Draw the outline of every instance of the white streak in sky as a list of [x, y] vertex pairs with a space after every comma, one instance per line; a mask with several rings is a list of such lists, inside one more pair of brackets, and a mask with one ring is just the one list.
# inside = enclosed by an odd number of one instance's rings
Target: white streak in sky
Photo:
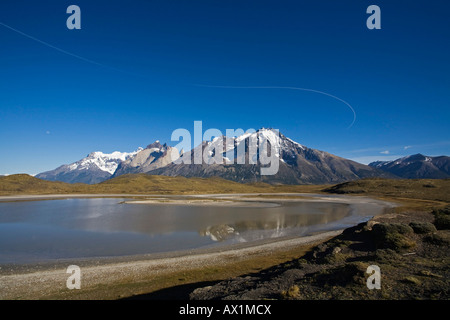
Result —
[[0, 25], [1, 25], [19, 34], [35, 41], [53, 49], [65, 54], [84, 61], [93, 64], [104, 67], [108, 67], [98, 62], [97, 62], [83, 57], [59, 48], [39, 39], [25, 33], [12, 27], [1, 22], [0, 21]]
[[[352, 127], [356, 120], [356, 113], [353, 107], [347, 102], [340, 98], [325, 92], [317, 90], [305, 88], [292, 87], [272, 86], [224, 86], [202, 85], [196, 85], [196, 86], [216, 88], [241, 89], [280, 89], [299, 90], [304, 91], [311, 92], [324, 95], [330, 97], [343, 103], [352, 111], [353, 115], [353, 120], [348, 128]], [[116, 68], [110, 67], [100, 63], [83, 57], [62, 49], [55, 46], [23, 32], [8, 25], [1, 22], [0, 21], [0, 25], [23, 36], [46, 46], [67, 55], [86, 62], [92, 64], [124, 73], [136, 76], [143, 76], [132, 73], [127, 72]]]
[[51, 44], [32, 36], [12, 27], [1, 22], [0, 21], [0, 25], [23, 36], [42, 44], [50, 48], [60, 52], [67, 55], [83, 61], [91, 64], [95, 65], [112, 70], [126, 74], [134, 76], [143, 77], [142, 75], [137, 74], [126, 71], [116, 68], [109, 66], [103, 64], [86, 58], [70, 52], [57, 47]]
[[214, 88], [218, 88], [239, 89], [279, 89], [298, 90], [317, 93], [323, 95], [328, 96], [339, 101], [343, 103], [352, 111], [353, 115], [353, 120], [349, 126], [346, 128], [348, 129], [352, 127], [356, 120], [356, 113], [353, 107], [347, 102], [340, 98], [325, 92], [317, 90], [312, 89], [295, 87], [273, 86], [224, 86], [204, 85], [196, 85], [198, 86]]

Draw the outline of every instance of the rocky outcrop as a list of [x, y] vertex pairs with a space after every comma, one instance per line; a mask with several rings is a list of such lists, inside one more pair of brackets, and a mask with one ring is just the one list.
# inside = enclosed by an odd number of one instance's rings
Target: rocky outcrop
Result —
[[116, 177], [124, 174], [135, 173], [147, 173], [151, 171], [168, 165], [174, 161], [179, 158], [179, 153], [177, 149], [166, 145], [168, 144], [161, 145], [159, 141], [156, 141], [145, 148], [132, 157], [120, 163], [117, 169], [114, 173], [112, 177]]

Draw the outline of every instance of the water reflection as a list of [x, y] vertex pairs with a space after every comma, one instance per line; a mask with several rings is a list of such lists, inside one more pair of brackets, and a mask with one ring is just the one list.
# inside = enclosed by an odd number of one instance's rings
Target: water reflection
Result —
[[304, 229], [309, 226], [322, 225], [341, 220], [350, 215], [350, 211], [347, 205], [328, 203], [326, 207], [318, 203], [313, 204], [309, 203], [306, 207], [303, 203], [297, 206], [290, 203], [284, 204], [281, 208], [265, 210], [269, 212], [261, 212], [257, 216], [253, 216], [254, 219], [242, 219], [230, 224], [221, 224], [211, 225], [199, 231], [200, 236], [208, 236], [214, 241], [224, 241], [234, 238], [240, 242], [258, 240], [256, 239], [271, 238], [292, 235], [297, 231]]
[[239, 232], [234, 229], [233, 227], [226, 225], [218, 225], [214, 226], [208, 227], [206, 229], [199, 232], [200, 236], [207, 236], [211, 238], [211, 240], [216, 241], [222, 241], [227, 239], [231, 236], [235, 235], [239, 235]]

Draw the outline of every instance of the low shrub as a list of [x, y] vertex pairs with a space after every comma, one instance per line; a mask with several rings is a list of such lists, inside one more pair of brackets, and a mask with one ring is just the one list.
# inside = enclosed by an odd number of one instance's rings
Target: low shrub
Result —
[[436, 227], [432, 223], [426, 222], [411, 222], [409, 225], [413, 230], [416, 234], [423, 234], [432, 233], [437, 231]]
[[413, 234], [413, 229], [409, 226], [405, 224], [395, 223], [390, 224], [388, 223], [381, 223], [373, 226], [372, 233], [374, 237], [375, 243], [377, 248], [386, 249], [391, 249], [399, 252], [405, 249], [413, 248], [416, 245], [415, 241], [409, 238], [408, 235]]
[[442, 230], [446, 230], [450, 229], [450, 206], [447, 206], [446, 208], [433, 210], [433, 213], [435, 217], [434, 222], [434, 226], [435, 224], [436, 228]]

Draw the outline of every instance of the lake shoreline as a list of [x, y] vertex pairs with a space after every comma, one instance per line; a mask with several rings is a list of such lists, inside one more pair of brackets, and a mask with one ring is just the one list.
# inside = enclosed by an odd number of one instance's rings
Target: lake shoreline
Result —
[[[155, 276], [159, 277], [178, 272], [188, 272], [192, 270], [214, 267], [220, 265], [225, 265], [261, 256], [269, 255], [294, 249], [299, 250], [304, 247], [319, 243], [340, 234], [343, 230], [335, 230], [308, 236], [286, 239], [277, 239], [267, 240], [266, 243], [241, 245], [240, 246], [232, 245], [220, 249], [210, 249], [193, 253], [189, 252], [169, 253], [158, 255], [143, 255], [101, 258], [88, 258], [47, 263], [32, 265], [5, 265], [0, 268], [0, 281], [3, 289], [0, 293], [0, 300], [20, 299], [30, 300], [39, 299], [110, 299], [119, 297], [111, 297], [105, 288], [119, 284], [124, 285], [134, 282], [147, 281]], [[66, 288], [66, 281], [70, 275], [66, 273], [67, 267], [77, 262], [82, 274], [82, 290], [70, 290]]]
[[[160, 279], [182, 272], [190, 272], [226, 266], [232, 264], [259, 258], [280, 255], [289, 251], [301, 252], [312, 245], [317, 244], [340, 234], [343, 229], [339, 229], [301, 236], [280, 237], [253, 242], [232, 244], [217, 247], [171, 252], [112, 257], [69, 259], [62, 259], [31, 264], [8, 264], [0, 265], [0, 282], [3, 289], [0, 294], [0, 299], [118, 299], [116, 286], [132, 288], [139, 283], [151, 282], [154, 277]], [[308, 201], [350, 203], [357, 206], [369, 203], [378, 204], [384, 209], [377, 213], [382, 214], [387, 210], [396, 206], [391, 202], [362, 197], [317, 195], [314, 199], [312, 194], [296, 194], [283, 193], [276, 196], [307, 196], [311, 199], [296, 199], [291, 201]], [[69, 276], [66, 272], [67, 266], [74, 264], [81, 267], [83, 290], [67, 290], [66, 281]], [[34, 196], [7, 197], [8, 201], [20, 201], [41, 200], [88, 197], [85, 195], [43, 195]], [[231, 200], [238, 201], [240, 195], [232, 194], [201, 195], [188, 196], [192, 199], [206, 197], [215, 198], [229, 205]], [[264, 203], [287, 199], [261, 199], [246, 198], [250, 205], [260, 202]], [[99, 197], [114, 197], [127, 198], [131, 195], [116, 195], [108, 194]], [[138, 291], [134, 292], [122, 293], [122, 297], [131, 296], [143, 293]], [[183, 197], [187, 196], [157, 196], [166, 198]], [[262, 194], [240, 194], [247, 196], [258, 196]], [[98, 198], [98, 195], [89, 195], [88, 198]], [[201, 202], [197, 205], [209, 205]]]
[[[15, 227], [18, 223], [12, 225], [2, 224], [3, 252], [0, 256], [0, 274], [4, 274], [5, 270], [30, 270], [29, 265], [42, 269], [47, 265], [60, 261], [76, 261], [97, 260], [103, 263], [119, 257], [140, 256], [156, 257], [182, 255], [186, 252], [194, 253], [208, 251], [219, 251], [228, 248], [239, 248], [271, 242], [273, 237], [277, 240], [307, 236], [319, 232], [341, 229], [382, 213], [394, 204], [370, 198], [292, 193], [272, 194], [249, 193], [240, 194], [160, 195], [154, 195], [135, 198], [131, 195], [108, 194], [101, 198], [91, 196], [84, 199], [85, 195], [58, 195], [7, 197], [0, 197], [0, 204], [4, 210], [6, 222], [21, 222], [13, 218], [18, 214], [40, 209], [40, 215], [33, 214], [31, 218], [40, 229], [35, 233]], [[32, 244], [34, 235], [45, 243], [39, 247], [41, 251], [20, 251], [16, 254], [13, 248], [14, 234], [21, 234], [19, 240]], [[72, 217], [82, 217], [78, 224], [82, 229], [63, 228], [54, 232], [57, 238], [53, 238], [53, 229], [43, 228], [55, 218], [60, 225], [64, 221], [71, 221]], [[193, 226], [192, 219], [183, 214], [175, 215], [174, 210], [184, 210], [184, 206], [204, 221], [197, 227]], [[73, 199], [89, 201], [107, 199], [96, 202], [94, 209], [86, 209], [65, 199]], [[182, 222], [182, 228], [165, 228], [160, 221], [172, 222], [175, 217]], [[193, 231], [182, 239], [174, 237], [171, 241], [170, 234], [178, 230]], [[286, 207], [287, 213], [277, 213], [261, 211], [277, 207]], [[106, 219], [113, 226], [110, 230], [99, 211], [107, 211], [112, 218]], [[158, 217], [159, 224], [144, 225], [144, 221], [156, 221], [146, 217]], [[254, 222], [269, 214], [273, 217], [258, 224]], [[285, 214], [293, 214], [299, 217], [289, 221]], [[35, 219], [42, 214], [44, 218], [41, 224]], [[253, 233], [256, 227], [262, 228], [261, 234]], [[127, 227], [122, 230], [116, 226], [121, 222]], [[57, 239], [65, 241], [63, 246], [58, 242], [52, 243]], [[84, 226], [94, 226], [86, 231], [82, 230]], [[302, 205], [308, 203], [314, 204], [313, 208]], [[9, 211], [4, 206], [11, 202]], [[120, 239], [121, 243], [111, 242], [115, 239]], [[71, 206], [75, 207], [78, 211], [70, 211]], [[135, 247], [143, 242], [147, 246]], [[237, 223], [230, 216], [237, 216]], [[39, 207], [34, 205], [35, 201], [40, 202]], [[293, 211], [297, 205], [303, 208]], [[113, 236], [118, 230], [120, 237]], [[10, 201], [19, 201], [19, 206]], [[65, 201], [55, 203], [49, 200]], [[61, 211], [54, 211], [55, 205]], [[221, 211], [209, 208], [219, 207]], [[249, 221], [242, 220], [245, 215]], [[134, 247], [128, 247], [134, 241]], [[158, 236], [154, 241], [152, 235]], [[332, 210], [324, 209], [332, 206]], [[211, 215], [219, 218], [212, 219]], [[100, 232], [95, 233], [96, 227]]]

